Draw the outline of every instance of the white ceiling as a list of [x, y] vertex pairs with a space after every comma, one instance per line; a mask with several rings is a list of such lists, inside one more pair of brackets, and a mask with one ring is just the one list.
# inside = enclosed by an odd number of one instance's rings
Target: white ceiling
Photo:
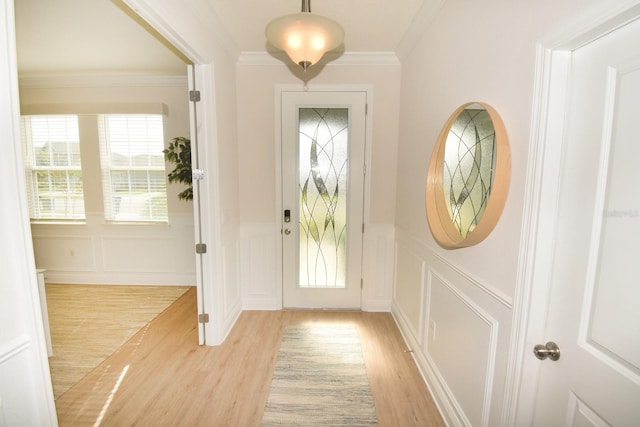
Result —
[[[83, 74], [141, 74], [178, 75], [187, 73], [184, 61], [162, 44], [122, 9], [122, 0], [15, 0], [18, 64], [20, 75]], [[312, 12], [330, 17], [341, 23], [345, 30], [344, 51], [349, 52], [394, 52], [425, 0], [316, 0], [311, 2]], [[209, 0], [211, 8], [241, 52], [266, 52], [264, 29], [268, 21], [282, 15], [301, 11], [301, 0]]]
[[162, 44], [111, 0], [14, 0], [15, 7], [18, 68], [20, 75], [105, 74], [146, 74], [175, 75], [186, 74], [186, 66], [181, 59]]
[[[345, 50], [349, 52], [393, 52], [425, 0], [311, 0], [311, 12], [331, 18], [339, 22], [345, 30]], [[221, 20], [222, 24], [242, 51], [263, 51], [265, 47], [264, 29], [269, 21], [282, 15], [300, 12], [302, 0], [209, 0], [214, 12]]]

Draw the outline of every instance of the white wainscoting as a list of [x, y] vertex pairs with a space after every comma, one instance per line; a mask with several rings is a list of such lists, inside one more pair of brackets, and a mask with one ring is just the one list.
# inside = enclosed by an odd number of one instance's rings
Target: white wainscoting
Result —
[[47, 283], [90, 284], [173, 285], [196, 285], [193, 217], [189, 215], [172, 216], [169, 224], [121, 224], [105, 223], [101, 214], [87, 214], [86, 222], [82, 224], [32, 224], [32, 232], [34, 249], [37, 267], [46, 270]]
[[512, 300], [498, 290], [470, 276], [451, 263], [437, 255], [426, 246], [401, 229], [396, 228], [396, 269], [392, 312], [437, 403], [448, 425], [475, 426], [499, 425], [502, 407], [512, 315]]
[[[32, 344], [29, 336], [23, 335], [4, 343], [0, 348], [0, 401], [2, 405], [0, 409], [0, 426], [7, 426], [11, 425], [22, 426], [41, 425], [42, 420], [38, 420], [37, 411], [25, 410], [25, 402], [33, 401], [33, 385], [29, 378], [24, 377], [26, 367], [32, 366], [34, 357]], [[11, 419], [11, 424], [7, 421]]]
[[392, 292], [394, 276], [394, 225], [388, 224], [366, 224], [363, 242], [363, 279], [362, 310], [374, 312], [387, 312], [391, 311]]
[[0, 397], [0, 427], [8, 427], [8, 426], [4, 412], [4, 409], [2, 400]]
[[240, 246], [238, 241], [234, 240], [231, 244], [222, 247], [223, 286], [224, 294], [223, 299], [224, 303], [223, 310], [223, 314], [228, 332], [233, 325], [242, 308], [242, 302], [240, 284]]
[[277, 276], [276, 237], [280, 235], [280, 228], [272, 223], [245, 223], [240, 225], [240, 275], [242, 294], [242, 305], [244, 310], [277, 310], [282, 308], [281, 286], [277, 282]]
[[232, 238], [220, 247], [220, 259], [217, 261], [220, 268], [220, 273], [218, 282], [220, 286], [215, 286], [216, 291], [212, 296], [211, 302], [207, 304], [208, 296], [204, 296], [205, 304], [214, 315], [207, 327], [214, 328], [215, 332], [213, 342], [208, 338], [207, 345], [217, 345], [225, 341], [242, 311], [242, 302], [240, 286], [240, 246], [237, 239]]
[[[276, 239], [280, 238], [280, 228], [274, 223], [243, 223], [240, 229], [240, 263], [243, 310], [277, 310], [282, 308], [282, 294], [277, 263], [280, 258], [275, 252], [279, 246]], [[394, 226], [385, 224], [366, 224], [363, 251], [363, 277], [364, 283], [361, 306], [364, 311], [390, 311], [391, 305], [393, 278]]]

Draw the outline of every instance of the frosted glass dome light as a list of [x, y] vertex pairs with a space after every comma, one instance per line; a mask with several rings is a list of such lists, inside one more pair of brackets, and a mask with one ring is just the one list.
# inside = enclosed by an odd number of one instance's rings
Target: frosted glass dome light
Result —
[[308, 67], [318, 62], [325, 53], [338, 47], [344, 39], [344, 30], [338, 23], [326, 17], [314, 14], [310, 12], [309, 0], [302, 0], [302, 12], [286, 15], [272, 20], [267, 26], [265, 32], [268, 41], [274, 46], [285, 51], [293, 62], [300, 65], [306, 71]]

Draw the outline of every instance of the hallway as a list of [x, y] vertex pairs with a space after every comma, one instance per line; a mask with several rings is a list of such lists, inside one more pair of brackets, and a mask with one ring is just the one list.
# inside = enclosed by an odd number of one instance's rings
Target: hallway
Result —
[[218, 347], [198, 347], [194, 311], [196, 302], [195, 289], [192, 288], [97, 368], [56, 401], [60, 426], [185, 425], [192, 426], [219, 425], [256, 426], [260, 424], [281, 337], [285, 325], [304, 322], [344, 322], [356, 324], [360, 334], [364, 357], [380, 426], [406, 425], [437, 426], [444, 425], [410, 353], [405, 352], [405, 345], [390, 313], [303, 311], [244, 311], [224, 344]]

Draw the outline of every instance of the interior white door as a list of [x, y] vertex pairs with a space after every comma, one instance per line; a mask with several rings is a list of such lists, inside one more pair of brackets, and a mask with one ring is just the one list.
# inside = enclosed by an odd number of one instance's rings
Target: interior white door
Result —
[[636, 20], [572, 52], [572, 59], [559, 199], [559, 207], [546, 336], [560, 347], [560, 360], [542, 360], [536, 404], [534, 424], [538, 426], [564, 425], [571, 426], [639, 426], [640, 420], [640, 249], [640, 169], [636, 160], [640, 158], [640, 127], [638, 121], [640, 90], [640, 20]]
[[289, 308], [361, 308], [361, 274], [364, 174], [366, 92], [325, 92], [282, 92], [281, 99], [282, 131], [282, 249], [283, 306]]
[[[197, 110], [198, 106], [196, 101], [189, 102], [189, 114], [190, 124], [192, 167], [193, 170], [198, 170], [202, 167], [201, 162], [197, 117]], [[198, 317], [206, 312], [204, 297], [204, 290], [205, 276], [204, 271], [205, 265], [201, 251], [196, 251], [194, 247], [195, 254], [196, 272], [196, 281], [197, 303]], [[194, 240], [197, 244], [203, 242], [202, 223], [202, 214], [200, 180], [198, 179], [193, 179], [194, 236]], [[188, 88], [189, 92], [197, 90], [196, 83], [196, 71], [194, 65], [188, 65]], [[199, 344], [202, 345], [206, 344], [206, 323], [198, 321], [198, 328]]]

